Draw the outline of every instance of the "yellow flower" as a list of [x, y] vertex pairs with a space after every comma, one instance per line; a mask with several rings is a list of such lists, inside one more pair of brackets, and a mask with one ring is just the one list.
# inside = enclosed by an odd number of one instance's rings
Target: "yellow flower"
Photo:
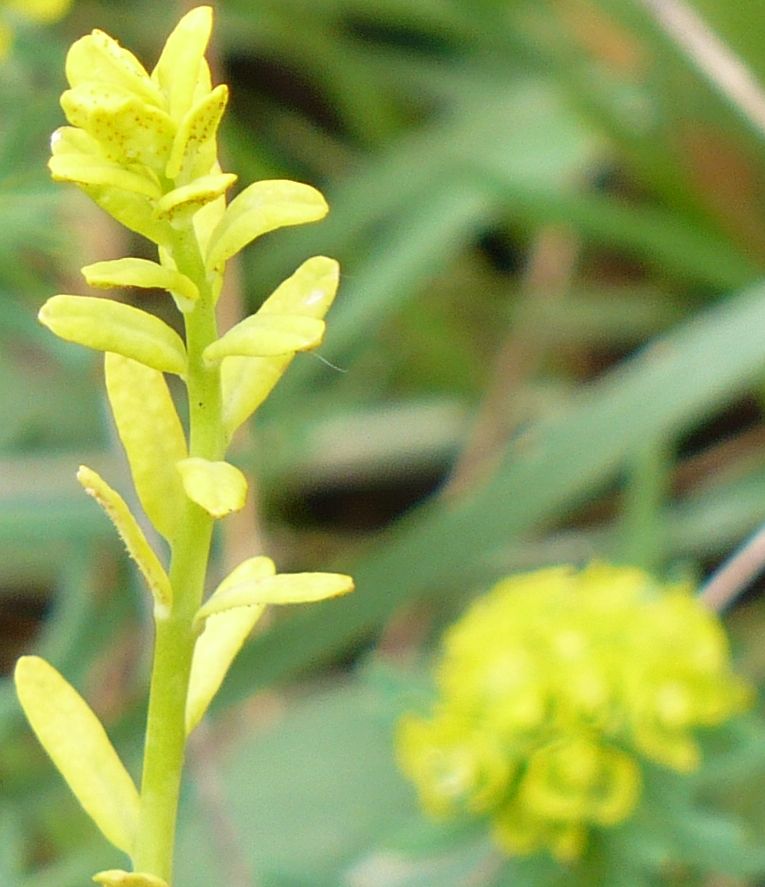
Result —
[[716, 617], [701, 606], [686, 586], [661, 586], [640, 570], [595, 564], [578, 573], [570, 567], [546, 569], [505, 579], [479, 600], [446, 634], [436, 675], [440, 698], [431, 716], [407, 715], [399, 726], [397, 742], [400, 765], [417, 786], [424, 807], [433, 814], [483, 813], [491, 817], [497, 842], [511, 853], [530, 853], [545, 848], [562, 858], [577, 857], [585, 847], [588, 829], [622, 823], [633, 812], [641, 793], [641, 758], [684, 772], [698, 765], [700, 752], [693, 732], [697, 727], [718, 725], [747, 706], [749, 690], [731, 671], [726, 637]]

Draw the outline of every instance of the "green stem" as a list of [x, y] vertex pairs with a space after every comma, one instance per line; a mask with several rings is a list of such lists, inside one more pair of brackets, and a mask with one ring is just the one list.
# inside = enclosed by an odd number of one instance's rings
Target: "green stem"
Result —
[[[174, 594], [172, 610], [167, 618], [157, 620], [142, 777], [140, 822], [133, 860], [134, 870], [155, 874], [171, 885], [177, 812], [186, 741], [185, 710], [195, 638], [192, 628], [193, 617], [202, 602], [214, 520], [193, 502], [187, 500], [172, 547], [170, 578]], [[193, 311], [185, 316], [188, 360], [187, 384], [189, 403], [189, 455], [215, 460], [222, 458], [225, 448], [221, 417], [220, 379], [218, 369], [206, 367], [202, 359], [203, 349], [218, 337], [213, 300], [193, 228], [189, 226], [178, 234], [173, 253], [177, 268], [197, 283], [201, 296]]]

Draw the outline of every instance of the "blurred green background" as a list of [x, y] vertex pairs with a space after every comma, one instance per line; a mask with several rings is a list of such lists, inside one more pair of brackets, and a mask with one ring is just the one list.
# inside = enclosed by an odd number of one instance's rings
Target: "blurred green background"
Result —
[[[548, 866], [505, 865], [494, 857], [483, 836], [428, 827], [392, 759], [391, 724], [419, 685], [432, 643], [472, 596], [512, 570], [601, 558], [702, 581], [765, 520], [765, 127], [714, 83], [641, 0], [223, 0], [217, 4], [215, 77], [233, 88], [221, 152], [242, 185], [261, 178], [295, 178], [321, 187], [333, 211], [323, 224], [268, 235], [244, 253], [222, 307], [226, 325], [253, 309], [305, 258], [322, 252], [340, 260], [344, 275], [320, 357], [302, 354], [237, 445], [235, 459], [257, 482], [249, 511], [224, 523], [217, 544], [217, 570], [266, 550], [283, 570], [333, 568], [355, 574], [353, 597], [274, 617], [232, 668], [208, 725], [193, 746], [178, 849], [178, 887], [469, 887], [574, 883]], [[34, 649], [54, 662], [87, 696], [130, 761], [138, 761], [149, 651], [147, 601], [105, 519], [73, 479], [82, 460], [128, 485], [105, 405], [98, 359], [49, 335], [34, 319], [40, 304], [53, 292], [87, 292], [77, 273], [83, 263], [143, 251], [71, 187], [51, 185], [45, 166], [50, 132], [64, 120], [58, 106], [66, 47], [96, 26], [112, 34], [150, 65], [185, 4], [76, 0], [66, 18], [46, 28], [12, 17], [16, 42], [0, 68], [0, 790], [0, 883], [5, 887], [77, 887], [96, 869], [120, 865], [73, 802], [23, 724], [7, 678], [17, 655]], [[584, 883], [752, 885], [765, 878], [763, 855], [731, 851], [732, 820], [706, 819], [670, 867], [658, 850], [649, 876], [607, 867]], [[693, 0], [692, 7], [748, 70], [748, 95], [765, 103], [765, 7], [759, 0]], [[765, 826], [765, 735], [754, 727], [723, 779], [755, 842]], [[765, 676], [761, 641], [765, 612], [754, 587], [727, 616], [742, 671], [756, 682]]]

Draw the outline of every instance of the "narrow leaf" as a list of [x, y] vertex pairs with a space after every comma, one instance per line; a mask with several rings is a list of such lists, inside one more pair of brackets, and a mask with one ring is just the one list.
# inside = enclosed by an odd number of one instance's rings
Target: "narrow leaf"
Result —
[[158, 370], [184, 375], [186, 370], [186, 356], [184, 344], [176, 332], [158, 318], [139, 309], [108, 299], [69, 295], [57, 295], [48, 300], [41, 309], [38, 316], [41, 322], [59, 337], [97, 350], [116, 353]]
[[204, 624], [204, 628], [195, 645], [186, 711], [186, 728], [187, 734], [193, 731], [202, 719], [225, 677], [227, 671], [265, 609], [265, 604], [234, 609], [207, 619]]
[[97, 262], [83, 267], [81, 271], [88, 285], [101, 288], [121, 287], [157, 288], [166, 290], [183, 303], [189, 311], [199, 296], [198, 288], [191, 279], [174, 269], [149, 260], [131, 257], [115, 260]]
[[305, 184], [284, 180], [267, 180], [254, 183], [245, 189], [232, 200], [211, 238], [206, 261], [209, 269], [220, 269], [230, 257], [236, 254], [254, 239], [268, 232], [282, 227], [317, 221], [324, 217], [328, 211], [326, 201], [318, 190]]
[[139, 815], [139, 796], [134, 784], [119, 758], [98, 718], [74, 688], [45, 660], [33, 655], [20, 658], [15, 669], [16, 691], [27, 718], [36, 735], [84, 809], [111, 843], [126, 853], [131, 853]]
[[241, 471], [226, 461], [211, 461], [197, 457], [191, 457], [179, 461], [176, 466], [187, 496], [194, 502], [214, 517], [220, 518], [239, 510], [244, 506], [247, 490], [247, 482]]
[[258, 313], [239, 323], [205, 349], [203, 356], [207, 364], [214, 364], [229, 356], [260, 357], [280, 356], [310, 349], [320, 344], [326, 327], [323, 321], [308, 317], [268, 314]]
[[160, 372], [116, 354], [107, 354], [105, 358], [105, 372], [107, 392], [118, 432], [126, 453], [137, 494], [147, 516], [158, 531], [170, 542], [174, 534], [178, 518], [184, 506], [185, 498], [180, 478], [175, 468], [176, 463], [187, 457], [187, 447], [183, 429], [164, 378]]
[[102, 479], [95, 471], [83, 465], [78, 469], [77, 478], [84, 490], [98, 502], [109, 517], [126, 546], [128, 552], [135, 561], [146, 581], [155, 601], [155, 610], [158, 615], [166, 615], [172, 604], [172, 590], [169, 579], [158, 557], [147, 541], [138, 523], [123, 498]]
[[[212, 617], [204, 622], [204, 629], [196, 641], [192, 663], [186, 710], [186, 729], [188, 734], [199, 724], [223, 681], [231, 664], [265, 609], [265, 605], [255, 605], [250, 607], [241, 607]], [[255, 579], [275, 575], [275, 565], [271, 559], [260, 556], [248, 559], [237, 567], [218, 587], [216, 592], [248, 579]]]
[[339, 596], [353, 591], [354, 583], [351, 577], [343, 574], [325, 573], [309, 573], [279, 574], [262, 578], [253, 578], [242, 581], [215, 592], [199, 610], [194, 620], [198, 622], [214, 614], [221, 613], [236, 607], [258, 605], [277, 605], [307, 603], [315, 602]]

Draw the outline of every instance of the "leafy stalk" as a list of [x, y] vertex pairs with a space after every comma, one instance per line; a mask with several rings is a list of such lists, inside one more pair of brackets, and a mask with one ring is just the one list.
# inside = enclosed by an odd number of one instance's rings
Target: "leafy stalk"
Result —
[[[164, 286], [184, 315], [185, 343], [167, 324], [139, 309], [115, 301], [65, 294], [52, 297], [41, 309], [40, 320], [61, 338], [105, 352], [105, 386], [144, 514], [170, 545], [170, 569], [166, 569], [121, 495], [86, 465], [77, 474], [84, 488], [103, 507], [136, 562], [154, 599], [155, 639], [140, 795], [93, 712], [63, 677], [39, 657], [23, 657], [16, 672], [17, 692], [33, 729], [80, 802], [109, 840], [132, 857], [133, 871], [101, 871], [93, 879], [107, 887], [170, 887], [178, 803], [188, 733], [199, 723], [239, 649], [266, 605], [304, 603], [352, 591], [353, 580], [340, 574], [276, 574], [273, 562], [262, 556], [248, 558], [227, 577], [205, 605], [204, 598], [214, 521], [244, 506], [247, 484], [242, 472], [223, 460], [231, 435], [260, 405], [298, 352], [319, 345], [338, 280], [337, 262], [313, 256], [273, 293], [258, 313], [219, 337], [215, 310], [227, 261], [258, 236], [276, 228], [319, 220], [328, 212], [323, 196], [306, 184], [285, 181], [259, 182], [243, 190], [227, 207], [224, 194], [237, 177], [219, 170], [215, 135], [229, 95], [225, 86], [212, 87], [204, 53], [212, 25], [212, 9], [198, 6], [184, 17], [170, 36], [151, 76], [134, 56], [100, 30], [75, 42], [66, 60], [70, 86], [61, 99], [70, 124], [54, 134], [50, 167], [55, 179], [74, 182], [121, 223], [157, 244], [159, 262], [127, 257], [84, 267], [83, 276], [98, 287]], [[163, 374], [180, 375], [187, 389], [189, 424], [184, 431]], [[91, 773], [91, 760], [103, 763], [101, 774]]]

